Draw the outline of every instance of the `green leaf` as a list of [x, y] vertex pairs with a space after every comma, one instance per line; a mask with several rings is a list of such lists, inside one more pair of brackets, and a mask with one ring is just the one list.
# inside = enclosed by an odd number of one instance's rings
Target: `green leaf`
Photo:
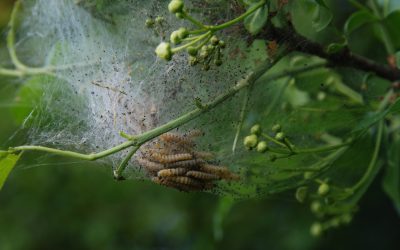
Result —
[[331, 12], [324, 2], [320, 0], [315, 2], [317, 2], [317, 4], [314, 10], [313, 15], [312, 25], [314, 29], [318, 32], [319, 32], [326, 28], [331, 22], [333, 18], [333, 16]]
[[350, 35], [351, 33], [365, 24], [373, 22], [378, 21], [378, 18], [368, 11], [362, 10], [352, 14], [347, 20], [344, 26], [344, 31], [346, 35]]
[[10, 173], [16, 164], [21, 154], [17, 155], [8, 153], [9, 152], [0, 151], [0, 190], [1, 190]]
[[399, 155], [400, 149], [400, 134], [398, 133], [394, 135], [394, 140], [391, 144], [387, 153], [387, 157], [388, 161], [386, 167], [385, 175], [383, 181], [383, 188], [386, 193], [392, 200], [400, 216], [400, 153]]
[[[267, 5], [264, 5], [264, 6], [260, 8], [244, 20], [244, 25], [247, 30], [253, 35], [255, 35], [261, 31], [261, 30], [265, 25], [268, 19], [268, 12]], [[258, 4], [257, 2], [256, 4], [252, 4], [249, 8], [253, 7], [254, 5]]]
[[223, 222], [224, 220], [227, 216], [232, 208], [234, 204], [234, 199], [228, 196], [224, 197], [221, 197], [219, 201], [218, 206], [214, 214], [213, 221], [213, 225], [214, 239], [218, 241], [222, 240], [223, 236]]
[[400, 112], [400, 99], [396, 99], [398, 100], [387, 109], [383, 111], [379, 111], [371, 113], [367, 113], [366, 115], [352, 131], [352, 134], [358, 135], [357, 134], [361, 133], [372, 126], [379, 121], [385, 117], [389, 114], [393, 114], [398, 113]]
[[400, 31], [399, 27], [400, 21], [400, 10], [396, 10], [398, 11], [394, 11], [387, 16], [383, 21], [383, 23], [385, 26], [387, 30], [387, 34], [390, 36], [390, 39], [394, 46], [396, 50], [399, 50], [400, 48]]
[[347, 45], [346, 43], [333, 43], [329, 44], [326, 50], [327, 53], [330, 54], [334, 54], [339, 52], [343, 50]]
[[47, 81], [48, 76], [35, 76], [25, 82], [25, 84], [20, 87], [14, 100], [14, 104], [11, 110], [15, 120], [16, 124], [22, 124], [35, 107], [40, 101], [44, 91], [44, 85]]
[[397, 51], [395, 54], [396, 64], [398, 69], [400, 69], [400, 51]]

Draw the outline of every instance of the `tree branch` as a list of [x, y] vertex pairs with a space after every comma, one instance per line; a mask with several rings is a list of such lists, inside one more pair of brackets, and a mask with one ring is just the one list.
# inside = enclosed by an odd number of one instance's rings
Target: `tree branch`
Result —
[[298, 34], [292, 27], [282, 28], [276, 28], [271, 25], [260, 34], [258, 35], [265, 39], [274, 40], [281, 44], [285, 44], [292, 50], [318, 56], [329, 61], [332, 66], [337, 66], [350, 67], [361, 70], [375, 73], [376, 75], [391, 81], [400, 80], [400, 70], [381, 64], [362, 56], [353, 53], [347, 48], [332, 54], [326, 52], [324, 47], [320, 44], [312, 41]]

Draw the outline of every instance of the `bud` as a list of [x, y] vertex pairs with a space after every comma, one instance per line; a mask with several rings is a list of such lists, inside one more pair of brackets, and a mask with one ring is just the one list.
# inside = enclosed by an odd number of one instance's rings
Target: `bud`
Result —
[[155, 50], [155, 52], [159, 58], [160, 58], [164, 59], [168, 61], [171, 60], [172, 57], [172, 53], [170, 44], [165, 42], [163, 42], [159, 44]]
[[262, 141], [258, 143], [257, 146], [257, 152], [262, 153], [266, 152], [268, 150], [268, 146], [266, 142], [264, 141]]
[[296, 191], [295, 196], [296, 200], [300, 202], [301, 203], [302, 203], [306, 200], [308, 191], [308, 187], [299, 187]]
[[164, 17], [160, 16], [158, 16], [155, 18], [155, 22], [160, 24], [160, 23], [164, 22]]
[[221, 40], [220, 40], [218, 44], [220, 48], [224, 49], [226, 46], [225, 42]]
[[221, 59], [216, 59], [215, 58], [214, 63], [216, 66], [221, 66], [223, 62], [222, 61]]
[[217, 46], [219, 43], [219, 38], [218, 40], [217, 36], [213, 35], [215, 36], [211, 36], [213, 37], [210, 39], [211, 44], [215, 46]]
[[258, 139], [256, 135], [249, 135], [244, 138], [244, 144], [246, 148], [251, 149], [253, 148], [257, 145]]
[[272, 127], [272, 131], [277, 133], [281, 131], [282, 128], [280, 124], [276, 124]]
[[252, 126], [250, 130], [251, 134], [253, 134], [257, 135], [261, 134], [261, 126], [259, 124], [255, 124], [257, 125]]
[[285, 138], [285, 134], [282, 132], [278, 132], [275, 137], [275, 139], [279, 141], [283, 141]]
[[192, 66], [196, 65], [198, 63], [198, 59], [197, 58], [193, 56], [189, 56], [189, 64]]
[[310, 208], [313, 213], [320, 213], [322, 210], [322, 206], [320, 202], [318, 201], [313, 201], [311, 204]]
[[179, 38], [182, 39], [186, 38], [189, 34], [188, 30], [185, 28], [182, 27], [177, 30]]
[[170, 40], [173, 44], [177, 44], [181, 43], [181, 39], [179, 35], [179, 31], [173, 31], [170, 36]]
[[329, 185], [327, 183], [323, 183], [319, 186], [318, 191], [318, 195], [323, 196], [327, 195], [330, 189]]
[[184, 5], [184, 2], [181, 0], [173, 0], [169, 3], [168, 8], [169, 12], [174, 14], [179, 13], [181, 13], [183, 9]]
[[321, 224], [322, 223], [316, 222], [314, 223], [313, 223], [310, 229], [310, 233], [312, 236], [317, 237], [321, 235], [323, 231], [323, 228]]
[[155, 21], [154, 20], [149, 18], [150, 19], [146, 19], [145, 23], [146, 27], [150, 28], [153, 27], [154, 23], [155, 25]]
[[176, 13], [175, 16], [179, 19], [184, 19], [185, 17], [186, 16], [182, 13]]
[[208, 64], [204, 64], [206, 65], [203, 65], [202, 69], [205, 71], [208, 71], [210, 69], [210, 65]]
[[308, 180], [312, 178], [314, 174], [313, 172], [308, 171], [304, 173], [304, 179]]

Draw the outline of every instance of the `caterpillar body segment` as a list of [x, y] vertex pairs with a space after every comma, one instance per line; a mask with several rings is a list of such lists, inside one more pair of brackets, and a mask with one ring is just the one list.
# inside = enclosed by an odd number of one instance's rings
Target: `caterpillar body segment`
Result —
[[203, 160], [194, 159], [192, 160], [180, 161], [172, 163], [166, 164], [166, 167], [169, 168], [189, 168], [194, 169], [200, 167], [201, 165], [207, 163]]
[[221, 177], [217, 175], [203, 172], [199, 171], [188, 171], [186, 174], [186, 176], [192, 177], [196, 179], [208, 181], [213, 180], [217, 180], [221, 179]]
[[152, 159], [160, 163], [164, 164], [177, 162], [182, 161], [189, 160], [193, 159], [193, 155], [189, 153], [183, 153], [168, 155], [163, 154], [159, 153], [153, 153], [149, 155]]
[[146, 169], [150, 172], [157, 172], [163, 169], [164, 169], [164, 165], [159, 163], [150, 161], [142, 157], [138, 157], [137, 160], [139, 164], [140, 165]]
[[158, 177], [163, 177], [180, 176], [185, 175], [187, 171], [187, 169], [183, 168], [173, 168], [171, 169], [166, 169], [160, 170], [157, 174]]

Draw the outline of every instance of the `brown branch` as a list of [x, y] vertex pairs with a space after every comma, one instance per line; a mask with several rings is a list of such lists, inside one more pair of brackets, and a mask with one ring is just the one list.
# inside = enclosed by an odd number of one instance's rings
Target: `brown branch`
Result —
[[350, 67], [361, 70], [375, 73], [377, 75], [388, 80], [393, 81], [400, 80], [400, 70], [392, 68], [387, 65], [380, 64], [374, 61], [359, 55], [352, 53], [348, 48], [344, 49], [339, 52], [332, 54], [327, 53], [322, 45], [312, 41], [300, 35], [292, 28], [278, 28], [270, 26], [259, 35], [260, 36], [269, 40], [275, 40], [280, 44], [286, 44], [293, 50], [305, 53], [318, 56], [327, 60], [334, 66], [339, 66]]

